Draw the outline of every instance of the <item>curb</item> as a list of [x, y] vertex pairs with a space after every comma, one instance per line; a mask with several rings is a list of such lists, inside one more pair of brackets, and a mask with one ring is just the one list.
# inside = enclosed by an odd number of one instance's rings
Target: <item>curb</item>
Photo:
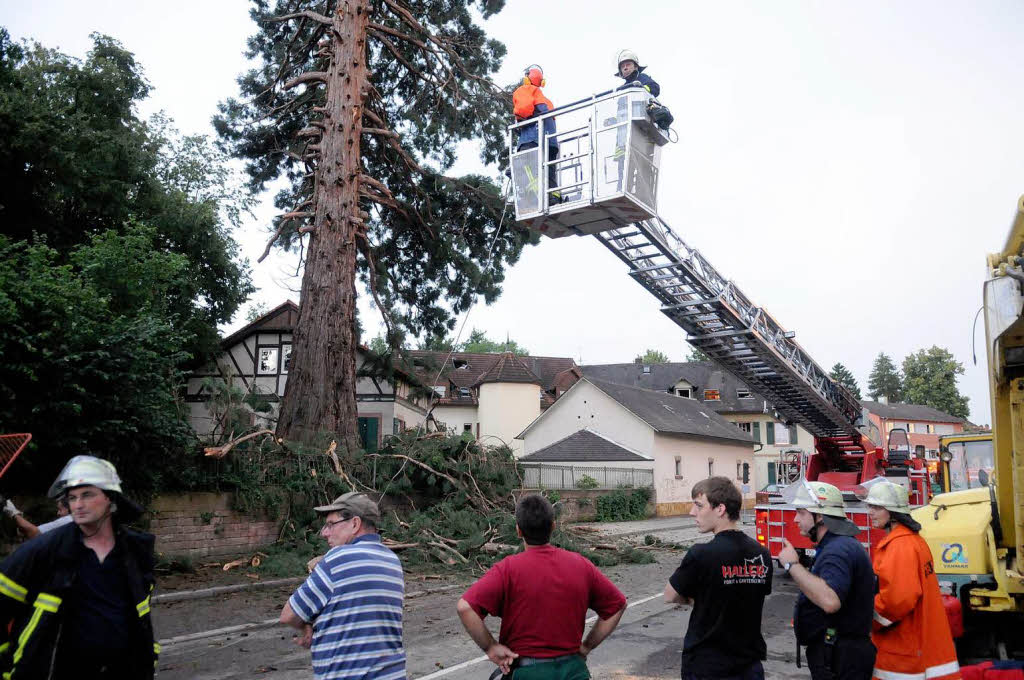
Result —
[[[175, 645], [219, 636], [260, 630], [280, 625], [278, 618], [257, 622], [237, 625], [211, 630], [177, 636], [157, 641], [164, 650]], [[289, 583], [300, 583], [306, 580], [304, 576], [250, 584], [241, 584], [180, 593], [169, 593], [165, 597], [180, 595], [175, 601], [201, 598], [225, 592], [235, 592], [256, 586], [272, 587], [276, 585], [285, 585]], [[435, 588], [409, 592], [405, 594], [405, 600], [466, 587], [466, 584], [451, 584]], [[210, 591], [220, 591], [211, 594]]]
[[250, 590], [259, 590], [301, 583], [307, 579], [303, 577], [293, 577], [248, 583], [244, 583], [187, 591], [178, 591], [160, 594], [152, 597], [151, 603], [167, 603], [212, 597], [225, 594]]

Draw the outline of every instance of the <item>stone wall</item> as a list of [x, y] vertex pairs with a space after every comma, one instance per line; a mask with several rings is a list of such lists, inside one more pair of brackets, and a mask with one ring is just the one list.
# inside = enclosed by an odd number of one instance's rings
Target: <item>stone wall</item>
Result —
[[249, 516], [231, 509], [231, 495], [224, 493], [193, 493], [187, 494], [158, 496], [150, 505], [151, 518], [148, 530], [156, 536], [156, 551], [164, 556], [189, 556], [194, 558], [226, 556], [249, 552], [274, 542], [278, 535], [278, 522], [266, 516]]

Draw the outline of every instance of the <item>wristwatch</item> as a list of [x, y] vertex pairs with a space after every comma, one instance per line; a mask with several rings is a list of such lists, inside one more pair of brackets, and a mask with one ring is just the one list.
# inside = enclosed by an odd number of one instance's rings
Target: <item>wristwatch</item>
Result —
[[790, 569], [793, 565], [793, 563], [787, 562], [782, 562], [781, 565], [785, 572], [789, 573]]

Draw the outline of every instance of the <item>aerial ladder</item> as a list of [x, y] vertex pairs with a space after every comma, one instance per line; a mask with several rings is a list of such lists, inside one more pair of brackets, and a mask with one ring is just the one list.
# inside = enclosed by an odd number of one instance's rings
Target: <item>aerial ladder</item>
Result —
[[[507, 129], [516, 222], [549, 238], [592, 235], [628, 267], [630, 276], [660, 301], [662, 313], [687, 332], [687, 341], [769, 401], [781, 421], [802, 426], [815, 437], [815, 448], [805, 468], [806, 479], [832, 482], [852, 498], [856, 486], [882, 474], [908, 485], [914, 503], [927, 503], [927, 474], [917, 474], [906, 465], [890, 467], [879, 442], [873, 439], [867, 415], [851, 392], [831, 379], [780, 323], [723, 275], [700, 252], [686, 243], [656, 212], [661, 149], [670, 141], [668, 132], [657, 127], [647, 115], [651, 94], [637, 88], [602, 93], [512, 125]], [[781, 547], [784, 518], [768, 520], [767, 511], [758, 513], [758, 537], [776, 555]], [[528, 125], [538, 125], [540, 142], [535, 148], [517, 149], [517, 133]], [[543, 120], [557, 117], [557, 158], [548, 149]], [[865, 529], [864, 544], [872, 543], [866, 516], [855, 521]], [[798, 547], [812, 547], [802, 536], [785, 534]], [[548, 167], [554, 166], [557, 186], [548, 186]]]

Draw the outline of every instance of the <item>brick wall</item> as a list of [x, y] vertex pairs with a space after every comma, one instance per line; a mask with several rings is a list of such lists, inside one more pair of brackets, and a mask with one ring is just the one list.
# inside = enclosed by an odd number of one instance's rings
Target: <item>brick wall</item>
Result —
[[215, 557], [244, 553], [272, 543], [277, 539], [279, 526], [277, 522], [265, 516], [255, 517], [242, 514], [231, 508], [231, 495], [224, 493], [193, 493], [189, 494], [159, 496], [150, 504], [151, 516], [149, 531], [156, 536], [156, 551], [164, 555], [187, 555], [193, 557]]

